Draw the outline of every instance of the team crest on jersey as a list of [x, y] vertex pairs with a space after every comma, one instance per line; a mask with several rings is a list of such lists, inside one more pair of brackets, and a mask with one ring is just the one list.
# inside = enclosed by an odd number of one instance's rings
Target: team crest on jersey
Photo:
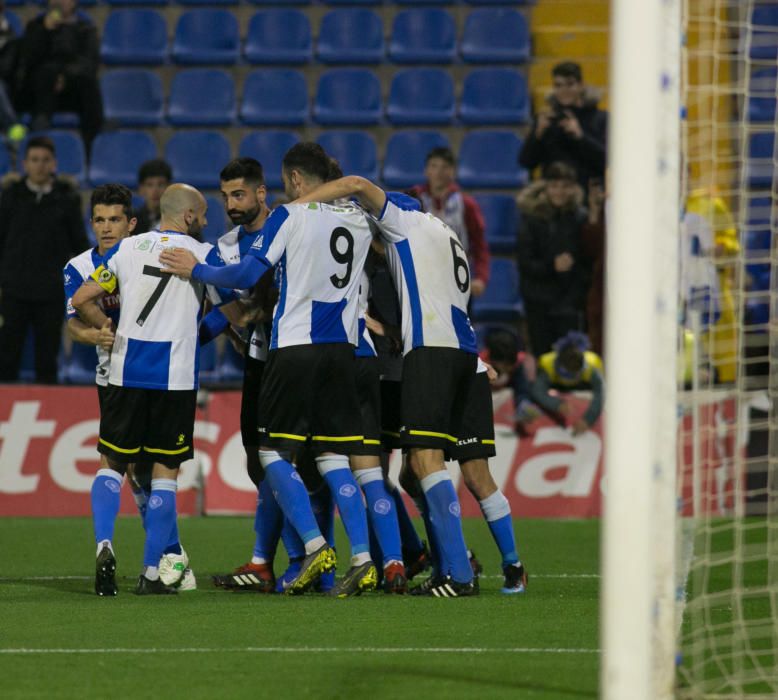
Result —
[[99, 283], [106, 283], [110, 281], [113, 277], [113, 273], [108, 269], [103, 269], [100, 273], [98, 279]]
[[153, 246], [153, 242], [147, 239], [145, 240], [141, 240], [135, 242], [134, 248], [140, 251], [145, 252], [149, 251]]

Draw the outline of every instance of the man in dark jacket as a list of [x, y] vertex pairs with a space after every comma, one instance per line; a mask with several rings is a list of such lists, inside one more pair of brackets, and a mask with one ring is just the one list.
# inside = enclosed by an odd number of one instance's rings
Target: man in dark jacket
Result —
[[21, 84], [28, 86], [30, 107], [33, 118], [32, 129], [36, 131], [49, 129], [52, 115], [56, 110], [75, 111], [79, 114], [81, 134], [88, 154], [93, 140], [102, 127], [103, 119], [102, 98], [97, 73], [99, 62], [99, 41], [96, 28], [87, 16], [76, 12], [77, 0], [49, 0], [47, 11], [28, 23], [22, 40], [21, 55]]
[[606, 161], [607, 112], [597, 109], [597, 100], [589, 95], [584, 84], [580, 65], [570, 62], [557, 64], [552, 70], [553, 92], [548, 101], [549, 107], [537, 114], [529, 134], [519, 155], [519, 164], [527, 169], [544, 168], [554, 162], [566, 162], [575, 169], [578, 182], [587, 192], [590, 179], [603, 179]]
[[34, 331], [36, 381], [42, 383], [57, 383], [57, 356], [59, 351], [64, 313], [64, 294], [62, 284], [62, 269], [69, 259], [89, 247], [82, 217], [78, 191], [67, 181], [54, 176], [56, 165], [54, 145], [49, 138], [33, 137], [28, 141], [23, 162], [25, 177], [7, 184], [0, 196], [0, 330], [0, 382], [17, 380], [27, 329], [31, 325]]
[[590, 277], [588, 265], [583, 263], [581, 252], [581, 231], [587, 215], [581, 204], [582, 193], [571, 167], [563, 163], [554, 163], [544, 171], [544, 179], [524, 189], [519, 196], [518, 203], [522, 216], [517, 249], [521, 288], [524, 301], [528, 333], [532, 352], [536, 357], [550, 351], [553, 343], [571, 330], [581, 330], [583, 326], [583, 313]]

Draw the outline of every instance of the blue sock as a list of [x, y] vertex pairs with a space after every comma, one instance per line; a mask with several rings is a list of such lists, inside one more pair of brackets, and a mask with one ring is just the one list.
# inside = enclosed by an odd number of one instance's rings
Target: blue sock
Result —
[[394, 501], [386, 486], [381, 468], [375, 467], [369, 469], [357, 470], [354, 475], [357, 482], [364, 492], [369, 520], [383, 556], [383, 560], [375, 560], [377, 564], [382, 561], [384, 566], [393, 561], [403, 562], [402, 556], [399, 525]]
[[91, 489], [91, 504], [93, 524], [95, 539], [98, 544], [106, 540], [112, 542], [114, 531], [115, 523], [120, 507], [120, 495], [123, 475], [109, 468], [100, 468], [93, 481]]
[[367, 518], [364, 505], [356, 482], [350, 470], [348, 457], [341, 455], [329, 455], [316, 457], [317, 467], [327, 483], [336, 501], [351, 546], [352, 566], [369, 560], [369, 540], [367, 528]]
[[260, 451], [260, 460], [265, 470], [265, 478], [268, 482], [275, 498], [283, 512], [306, 546], [306, 552], [311, 553], [320, 547], [325, 541], [317, 524], [311, 506], [309, 496], [300, 476], [291, 463], [282, 458], [277, 451]]
[[146, 529], [146, 516], [148, 505], [148, 495], [142, 488], [138, 491], [133, 491], [133, 495], [142, 523], [144, 530]]
[[176, 519], [176, 498], [177, 484], [174, 479], [152, 479], [151, 490], [146, 518], [146, 535], [143, 560], [144, 566], [157, 568], [166, 545], [170, 542], [170, 538]]
[[515, 540], [509, 502], [501, 491], [497, 490], [493, 494], [479, 502], [482, 512], [502, 556], [502, 563], [503, 567], [513, 564], [518, 564], [519, 560]]
[[432, 572], [433, 576], [439, 575], [444, 571], [448, 570], [448, 566], [442, 561], [442, 551], [437, 542], [437, 535], [430, 521], [429, 508], [423, 494], [413, 500], [423, 519], [428, 539], [431, 559]]
[[469, 583], [473, 577], [462, 530], [461, 515], [461, 508], [449, 474], [444, 468], [421, 479], [421, 484], [429, 509], [431, 525], [437, 536], [437, 544], [441, 552], [441, 558], [448, 570], [441, 573], [451, 575], [454, 581], [461, 583]]
[[401, 541], [402, 549], [413, 554], [423, 551], [424, 546], [417, 532], [409, 515], [399, 488], [395, 484], [390, 492], [395, 504]]
[[335, 519], [335, 501], [329, 488], [324, 481], [317, 490], [309, 494], [313, 511], [322, 534], [330, 546], [335, 547], [334, 523]]
[[170, 534], [168, 542], [162, 554], [175, 554], [179, 555], [182, 554], [182, 548], [180, 544], [179, 535], [177, 524], [177, 518], [173, 523], [173, 527]]
[[281, 534], [281, 538], [290, 560], [302, 559], [305, 555], [305, 547], [304, 543], [291, 524], [288, 519], [284, 518]]
[[272, 564], [275, 555], [284, 520], [281, 509], [272, 493], [272, 488], [266, 478], [260, 484], [254, 522], [255, 542], [252, 562], [257, 563], [262, 563], [254, 560], [260, 559]]

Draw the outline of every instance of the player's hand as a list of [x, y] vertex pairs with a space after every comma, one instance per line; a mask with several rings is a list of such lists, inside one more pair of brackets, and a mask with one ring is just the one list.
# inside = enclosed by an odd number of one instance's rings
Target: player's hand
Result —
[[488, 363], [484, 362], [485, 367], [486, 365], [487, 376], [491, 384], [495, 384], [499, 376], [498, 372]]
[[227, 330], [226, 334], [229, 341], [235, 350], [240, 356], [244, 356], [246, 351], [247, 345], [241, 336], [240, 336], [231, 325]]
[[573, 436], [577, 436], [583, 434], [589, 430], [589, 426], [585, 420], [581, 418], [574, 423], [572, 427], [572, 432]]
[[574, 263], [574, 258], [568, 253], [566, 252], [556, 256], [554, 260], [554, 265], [555, 271], [561, 273], [569, 271], [572, 267]]
[[115, 339], [115, 335], [111, 319], [107, 319], [103, 326], [99, 329], [98, 336], [98, 346], [107, 351], [111, 352]]
[[542, 136], [552, 123], [552, 113], [548, 110], [543, 110], [537, 114], [537, 120], [535, 130], [535, 134], [538, 138]]
[[370, 331], [379, 336], [386, 336], [386, 329], [384, 325], [366, 313], [365, 318], [366, 326]]
[[191, 279], [192, 269], [199, 263], [191, 251], [181, 248], [169, 248], [164, 250], [160, 255], [159, 260], [163, 265], [161, 272], [176, 275], [184, 279]]
[[486, 288], [486, 284], [482, 280], [478, 279], [473, 279], [471, 282], [471, 294], [473, 297], [477, 297], [481, 296], [484, 292]]

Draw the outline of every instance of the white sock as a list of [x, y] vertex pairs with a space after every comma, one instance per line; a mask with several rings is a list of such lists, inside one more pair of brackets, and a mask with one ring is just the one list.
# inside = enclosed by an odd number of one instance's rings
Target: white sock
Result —
[[352, 556], [350, 564], [352, 567], [359, 566], [363, 564], [371, 561], [370, 555], [368, 552], [366, 552]]
[[267, 560], [261, 557], [253, 556], [252, 555], [251, 562], [251, 563], [257, 565], [266, 564]]
[[97, 549], [96, 556], [99, 555], [100, 551], [102, 550], [103, 546], [107, 546], [113, 554], [114, 552], [111, 541], [106, 539], [101, 541], [97, 543]]
[[321, 547], [327, 544], [326, 539], [322, 536], [318, 536], [305, 543], [305, 549], [306, 555], [311, 554], [317, 550]]
[[159, 572], [158, 567], [146, 566], [143, 575], [149, 580], [153, 581], [159, 579]]

